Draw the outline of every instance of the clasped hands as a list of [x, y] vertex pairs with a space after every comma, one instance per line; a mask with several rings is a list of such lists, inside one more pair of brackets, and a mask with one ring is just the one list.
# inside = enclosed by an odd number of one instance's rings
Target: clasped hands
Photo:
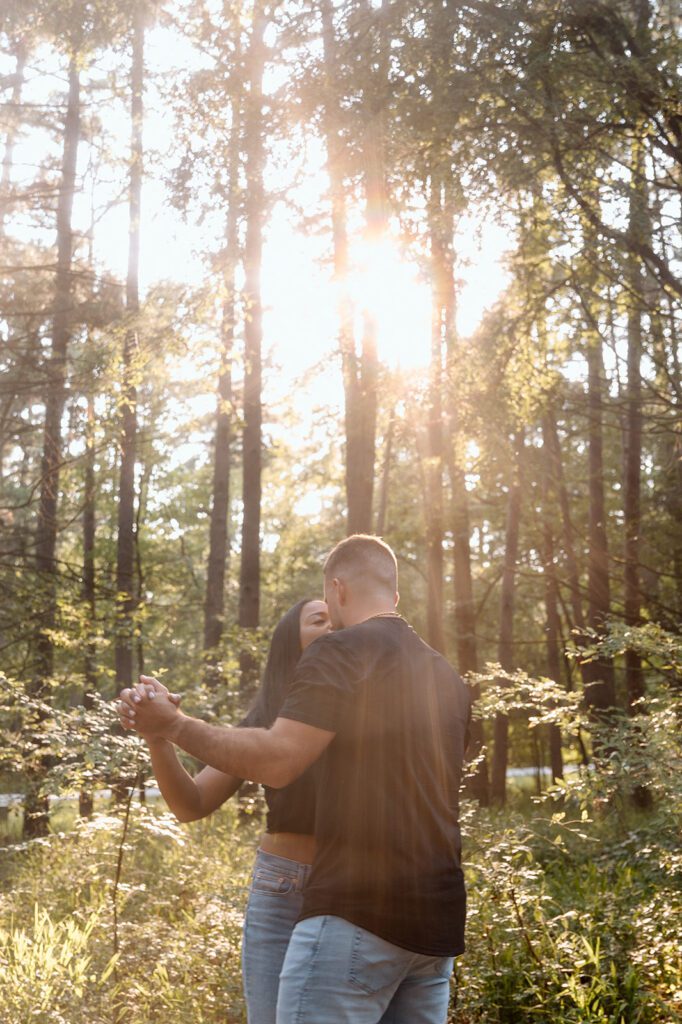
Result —
[[120, 722], [124, 729], [136, 731], [146, 739], [154, 739], [158, 738], [171, 739], [182, 713], [179, 711], [180, 695], [171, 693], [162, 683], [152, 677], [141, 675], [135, 687], [123, 689], [119, 695], [118, 710]]

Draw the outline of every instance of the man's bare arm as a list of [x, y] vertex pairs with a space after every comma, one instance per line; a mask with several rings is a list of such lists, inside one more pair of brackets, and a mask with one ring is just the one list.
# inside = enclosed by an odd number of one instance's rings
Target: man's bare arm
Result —
[[159, 737], [169, 740], [204, 763], [228, 775], [251, 780], [279, 789], [295, 780], [304, 770], [317, 760], [334, 736], [332, 732], [284, 718], [278, 718], [270, 729], [214, 726], [184, 714], [162, 693], [154, 693], [154, 699], [133, 700], [134, 691], [124, 690], [121, 695], [122, 720], [127, 717], [130, 727], [149, 737]]
[[227, 728], [209, 725], [199, 720], [180, 714], [170, 739], [183, 750], [224, 773], [264, 784], [278, 789], [292, 782], [317, 760], [334, 736], [331, 732], [283, 718], [277, 719], [270, 729], [250, 728]]

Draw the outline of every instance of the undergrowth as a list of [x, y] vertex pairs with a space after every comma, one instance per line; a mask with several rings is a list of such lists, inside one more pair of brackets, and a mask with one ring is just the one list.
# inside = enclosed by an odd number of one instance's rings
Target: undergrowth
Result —
[[[112, 889], [121, 834], [121, 817], [101, 813], [67, 833], [3, 848], [0, 853], [0, 1001], [3, 1024], [187, 1024], [241, 1024], [245, 1020], [240, 981], [240, 929], [258, 825], [228, 806], [205, 822], [182, 827], [160, 809], [135, 806], [126, 840], [118, 901], [118, 953], [114, 952]], [[451, 1012], [452, 1024], [524, 1024], [530, 1022], [598, 1024], [671, 1024], [682, 1019], [682, 988], [678, 928], [682, 916], [681, 857], [666, 814], [608, 809], [595, 818], [547, 799], [531, 811], [486, 812], [466, 803], [463, 812], [469, 892], [468, 951], [456, 964]]]
[[[489, 719], [500, 713], [519, 717], [530, 729], [559, 726], [565, 741], [590, 735], [594, 757], [541, 797], [524, 796], [504, 810], [487, 810], [465, 800], [462, 810], [465, 867], [469, 894], [467, 952], [456, 962], [450, 1016], [452, 1024], [682, 1024], [682, 848], [679, 841], [682, 816], [682, 690], [682, 647], [678, 639], [654, 627], [609, 632], [602, 653], [617, 658], [629, 644], [655, 668], [662, 680], [631, 714], [612, 710], [600, 720], [586, 713], [577, 694], [568, 693], [550, 681], [492, 667], [478, 679], [483, 691], [476, 712]], [[230, 804], [207, 820], [183, 827], [159, 806], [135, 804], [124, 836], [122, 809], [109, 810], [99, 801], [94, 817], [46, 837], [21, 844], [16, 821], [0, 851], [0, 1003], [2, 1024], [244, 1024], [240, 971], [240, 936], [249, 875], [260, 823]], [[139, 748], [115, 738], [104, 713], [97, 729], [76, 722], [88, 742], [79, 749], [70, 716], [56, 722], [56, 746], [71, 753], [58, 760], [53, 792], [78, 791], [78, 785], [114, 774], [128, 758], [132, 778], [141, 765]], [[4, 729], [7, 766], [23, 765], [24, 721], [10, 691]], [[65, 811], [56, 809], [52, 829], [65, 827]]]

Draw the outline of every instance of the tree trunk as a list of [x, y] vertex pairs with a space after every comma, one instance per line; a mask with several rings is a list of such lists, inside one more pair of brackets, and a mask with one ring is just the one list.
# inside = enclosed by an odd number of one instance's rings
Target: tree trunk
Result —
[[[458, 411], [459, 398], [456, 353], [454, 255], [451, 246], [448, 251], [447, 272], [448, 296], [446, 303], [448, 325], [446, 332], [447, 421], [448, 427], [445, 449], [451, 492], [451, 519], [454, 548], [454, 619], [456, 639], [457, 669], [464, 676], [478, 671], [478, 657], [476, 635], [476, 619], [471, 560], [471, 533], [468, 495], [465, 480]], [[476, 764], [468, 784], [469, 793], [482, 806], [488, 806], [490, 801], [490, 787], [487, 757], [483, 753], [486, 741], [484, 722], [475, 717], [471, 723], [468, 759]], [[474, 702], [481, 694], [477, 684], [472, 688]]]
[[320, 0], [324, 60], [324, 92], [322, 121], [326, 148], [331, 210], [334, 274], [338, 297], [339, 339], [344, 388], [345, 474], [347, 509], [347, 533], [368, 532], [366, 502], [362, 500], [362, 480], [356, 479], [355, 466], [360, 465], [362, 456], [362, 438], [360, 365], [356, 353], [353, 319], [353, 310], [347, 286], [349, 263], [344, 171], [344, 146], [337, 117], [339, 108], [336, 86], [338, 75], [338, 58], [331, 0]]
[[455, 459], [453, 452], [449, 457], [452, 494], [452, 520], [454, 547], [454, 611], [458, 670], [463, 674], [478, 672], [476, 632], [476, 617], [471, 566], [470, 526], [468, 500], [464, 471]]
[[[96, 598], [95, 561], [96, 519], [96, 430], [95, 403], [92, 385], [87, 384], [86, 403], [82, 537], [83, 542], [82, 597], [85, 625], [83, 663], [84, 677], [83, 706], [86, 712], [93, 709], [97, 690]], [[83, 818], [91, 818], [94, 811], [94, 793], [90, 783], [84, 782], [79, 793], [79, 815]], [[94, 237], [95, 221], [94, 194], [91, 192], [91, 219], [88, 250], [88, 267], [92, 288], [95, 284], [96, 274], [94, 259]], [[89, 351], [93, 343], [89, 326], [87, 332], [87, 347]]]
[[[348, 302], [344, 298], [340, 336], [345, 393], [347, 534], [371, 532], [375, 460], [378, 380], [377, 327], [375, 313], [370, 309], [363, 310], [363, 331], [360, 353], [357, 353]], [[369, 260], [373, 259], [373, 247], [386, 236], [387, 206], [383, 150], [383, 119], [387, 80], [385, 22], [386, 8], [383, 2], [377, 10], [363, 2], [364, 19], [367, 29], [364, 35], [362, 57], [367, 62], [369, 85], [364, 89], [362, 103], [363, 119], [362, 150], [365, 196], [365, 238]], [[337, 54], [333, 24], [333, 6], [325, 1], [323, 8], [323, 27], [327, 80], [325, 120], [332, 201], [334, 219], [335, 274], [346, 273], [348, 268], [341, 154], [342, 148], [334, 118], [335, 95], [332, 88], [337, 64]], [[340, 259], [336, 257], [337, 242], [341, 244]]]
[[[552, 476], [552, 454], [546, 431], [547, 416], [543, 422], [543, 554], [544, 596], [546, 620], [547, 663], [549, 678], [559, 684], [562, 676], [561, 668], [560, 637], [561, 627], [558, 602], [558, 584], [556, 572], [552, 523], [553, 509], [550, 503]], [[549, 724], [550, 762], [553, 782], [563, 777], [563, 764], [561, 734], [557, 725]]]
[[236, 312], [236, 272], [239, 256], [239, 187], [241, 120], [241, 105], [236, 97], [232, 105], [232, 123], [229, 150], [229, 207], [227, 217], [225, 248], [225, 264], [223, 278], [225, 293], [222, 310], [222, 348], [218, 387], [218, 402], [215, 431], [212, 494], [204, 623], [205, 681], [212, 686], [217, 685], [221, 678], [218, 649], [224, 626], [224, 591], [229, 545], [229, 531], [230, 481], [233, 405], [232, 384], [232, 365]]
[[[0, 239], [4, 238], [6, 218], [11, 206], [10, 190], [13, 156], [19, 105], [22, 100], [27, 53], [27, 47], [23, 40], [19, 40], [14, 47], [15, 62], [10, 105], [5, 114], [8, 120], [0, 179]], [[5, 394], [0, 394], [0, 496], [4, 491], [4, 475], [6, 446], [9, 441], [7, 430], [17, 395], [5, 390]], [[8, 544], [2, 537], [4, 524], [0, 518], [0, 554], [3, 560], [15, 557], [13, 536], [17, 535], [15, 516], [12, 530], [7, 530]], [[9, 342], [11, 329], [8, 324], [7, 340]], [[4, 641], [4, 634], [0, 634], [0, 643]]]
[[543, 419], [543, 433], [544, 443], [548, 449], [548, 456], [551, 461], [552, 476], [560, 506], [564, 548], [566, 560], [572, 612], [574, 626], [582, 632], [585, 626], [578, 566], [574, 545], [574, 529], [571, 521], [570, 506], [563, 470], [563, 465], [555, 415], [552, 409], [548, 409]]
[[[262, 446], [261, 365], [262, 323], [261, 286], [262, 239], [265, 201], [263, 180], [264, 150], [262, 111], [263, 99], [263, 79], [266, 51], [263, 37], [267, 24], [264, 2], [256, 0], [248, 57], [249, 91], [245, 101], [245, 148], [247, 185], [245, 206], [246, 228], [244, 255], [246, 318], [245, 331], [244, 405], [243, 420], [243, 519], [242, 523], [239, 610], [239, 627], [253, 630], [259, 626], [260, 596], [260, 537]], [[246, 645], [240, 654], [241, 686], [247, 693], [255, 686], [258, 673], [258, 660]]]
[[141, 197], [143, 162], [144, 10], [142, 3], [137, 3], [134, 11], [131, 80], [131, 141], [129, 195], [129, 242], [126, 290], [126, 308], [128, 321], [123, 350], [123, 381], [121, 411], [121, 454], [119, 488], [117, 550], [117, 630], [115, 648], [116, 683], [119, 689], [132, 686], [134, 671], [134, 612], [136, 604], [135, 591], [135, 479], [137, 424], [137, 358], [139, 349], [136, 322], [139, 312], [139, 265]]
[[[64, 407], [67, 353], [71, 327], [72, 285], [71, 269], [72, 257], [72, 236], [71, 223], [80, 130], [80, 86], [77, 57], [73, 57], [69, 69], [69, 90], [65, 125], [60, 188], [57, 209], [57, 262], [51, 354], [46, 369], [46, 392], [44, 436], [38, 514], [36, 530], [36, 565], [41, 606], [39, 611], [35, 670], [29, 688], [34, 697], [43, 694], [54, 669], [54, 652], [52, 632], [56, 624], [57, 604], [57, 566], [55, 560], [60, 469], [62, 457], [62, 419]], [[46, 834], [48, 829], [48, 799], [40, 794], [41, 779], [37, 778], [25, 801], [24, 833], [28, 838]]]
[[[86, 441], [84, 471], [84, 500], [82, 529], [83, 543], [83, 573], [82, 600], [85, 608], [86, 630], [84, 653], [84, 674], [85, 684], [83, 696], [83, 705], [86, 710], [91, 710], [94, 704], [94, 696], [97, 690], [97, 677], [96, 664], [97, 650], [95, 640], [96, 618], [95, 557], [96, 509], [95, 505], [96, 491], [95, 466], [95, 438], [94, 434], [95, 422], [94, 401], [92, 395], [88, 394], [87, 398]], [[84, 786], [79, 795], [79, 813], [81, 817], [92, 817], [94, 805], [92, 789]]]
[[[139, 479], [137, 507], [135, 517], [134, 539], [135, 561], [135, 592], [140, 603], [145, 590], [144, 573], [141, 548], [142, 526], [146, 517], [146, 498], [154, 466], [153, 459], [151, 455], [151, 445], [145, 446], [142, 436], [138, 434], [138, 438], [142, 443], [142, 451], [146, 449], [147, 457], [141, 460]], [[135, 645], [138, 676], [146, 673], [145, 667], [143, 638], [138, 632]]]
[[[627, 625], [635, 626], [641, 623], [640, 548], [641, 514], [642, 413], [642, 392], [641, 367], [643, 326], [642, 319], [646, 303], [645, 290], [646, 284], [640, 259], [631, 252], [627, 264], [628, 308], [628, 323], [627, 420], [624, 465], [624, 618]], [[631, 186], [629, 232], [632, 236], [650, 239], [651, 235], [645, 174], [643, 148], [639, 142], [635, 142], [633, 156], [633, 180]], [[643, 669], [639, 653], [629, 648], [625, 652], [625, 679], [628, 707], [631, 713], [639, 711], [638, 703], [645, 693]], [[632, 799], [639, 808], [650, 808], [653, 801], [651, 791], [638, 781], [633, 788]]]
[[[10, 195], [14, 145], [17, 133], [16, 124], [16, 114], [10, 114], [10, 121], [5, 138], [5, 144], [0, 181], [0, 238], [4, 236], [7, 213], [11, 204]], [[24, 41], [18, 41], [16, 48], [16, 60], [11, 100], [11, 108], [13, 112], [18, 111], [24, 82], [24, 74], [27, 55], [27, 49]]]
[[443, 579], [444, 567], [443, 544], [443, 459], [444, 449], [443, 426], [443, 360], [452, 326], [454, 288], [452, 262], [452, 246], [453, 224], [445, 209], [439, 168], [434, 168], [431, 172], [429, 206], [429, 229], [431, 253], [432, 309], [431, 324], [431, 354], [429, 378], [426, 479], [427, 609], [427, 637], [429, 645], [443, 653], [445, 649], [443, 621]]
[[[610, 612], [610, 588], [604, 492], [602, 407], [602, 391], [603, 365], [600, 339], [592, 337], [587, 347], [588, 379], [589, 497], [588, 612], [588, 626], [595, 631], [602, 631]], [[615, 686], [612, 659], [600, 658], [587, 663], [583, 669], [586, 702], [596, 712], [602, 712], [615, 706]]]
[[347, 288], [349, 265], [344, 173], [344, 147], [336, 117], [338, 102], [335, 90], [337, 55], [331, 0], [321, 0], [325, 70], [325, 88], [323, 122], [327, 152], [327, 171], [329, 175], [334, 259], [334, 277], [338, 288], [339, 338], [344, 387], [345, 475], [348, 534], [371, 532], [376, 414], [377, 362], [375, 340], [371, 322], [367, 322], [360, 357], [356, 349], [352, 305]]
[[212, 497], [209, 536], [209, 548], [204, 623], [204, 648], [206, 663], [206, 682], [215, 686], [220, 679], [218, 648], [223, 630], [225, 576], [227, 564], [229, 539], [228, 530], [232, 429], [232, 395], [231, 362], [234, 333], [234, 299], [228, 299], [224, 305], [222, 316], [222, 333], [223, 347], [218, 384], [218, 405], [215, 428]]
[[376, 532], [377, 536], [383, 536], [387, 528], [387, 517], [389, 482], [395, 426], [395, 408], [392, 407], [386, 436], [379, 494], [379, 502], [376, 523]]
[[[478, 672], [476, 629], [476, 613], [471, 566], [470, 526], [469, 509], [464, 470], [457, 464], [451, 443], [448, 447], [449, 471], [452, 495], [452, 522], [454, 546], [454, 615], [456, 636], [457, 668], [462, 675]], [[468, 785], [469, 793], [482, 807], [490, 804], [490, 784], [487, 758], [483, 752], [486, 742], [484, 723], [481, 719], [473, 718], [470, 727], [470, 739], [467, 756], [470, 761], [477, 762]], [[472, 688], [474, 702], [480, 695], [480, 689], [478, 685]]]
[[[630, 254], [627, 267], [628, 311], [628, 340], [627, 419], [624, 470], [624, 616], [626, 624], [635, 626], [640, 623], [641, 603], [639, 574], [641, 513], [642, 409], [641, 363], [642, 349], [642, 321], [644, 282], [640, 259]], [[648, 233], [647, 201], [642, 148], [635, 142], [629, 230], [631, 234], [644, 238]], [[625, 653], [625, 677], [628, 705], [631, 710], [644, 693], [644, 682], [640, 655], [629, 648]]]
[[[517, 434], [514, 439], [515, 453], [514, 476], [509, 489], [505, 543], [505, 553], [500, 604], [500, 631], [498, 651], [498, 659], [501, 669], [508, 672], [514, 669], [513, 631], [515, 587], [521, 507], [521, 465], [523, 446], [523, 437]], [[491, 797], [496, 804], [503, 805], [506, 800], [506, 776], [508, 760], [508, 715], [497, 713], [494, 725], [494, 743], [491, 776]]]
[[671, 551], [671, 562], [674, 579], [674, 604], [673, 619], [668, 628], [675, 629], [677, 623], [682, 621], [682, 435], [678, 426], [677, 433], [671, 428], [664, 439], [663, 448], [664, 476], [664, 496], [665, 506], [671, 521], [671, 530], [669, 540]]

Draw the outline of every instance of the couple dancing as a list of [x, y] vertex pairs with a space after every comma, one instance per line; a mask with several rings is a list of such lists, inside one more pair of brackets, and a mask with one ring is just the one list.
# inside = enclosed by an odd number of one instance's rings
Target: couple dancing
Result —
[[[289, 610], [275, 629], [261, 689], [251, 711], [237, 729], [213, 726], [183, 714], [165, 687], [149, 677], [121, 694], [120, 713], [124, 727], [137, 730], [148, 742], [156, 779], [171, 809], [182, 820], [194, 820], [215, 811], [247, 779], [265, 784], [268, 808], [267, 829], [257, 854], [245, 920], [243, 952], [244, 989], [250, 1024], [445, 1024], [453, 959], [464, 950], [465, 890], [460, 864], [459, 793], [470, 708], [469, 690], [445, 659], [426, 645], [397, 613], [397, 563], [391, 548], [378, 538], [357, 534], [337, 544], [324, 565], [324, 601], [304, 600]], [[208, 765], [193, 780], [175, 754], [175, 745]]]

